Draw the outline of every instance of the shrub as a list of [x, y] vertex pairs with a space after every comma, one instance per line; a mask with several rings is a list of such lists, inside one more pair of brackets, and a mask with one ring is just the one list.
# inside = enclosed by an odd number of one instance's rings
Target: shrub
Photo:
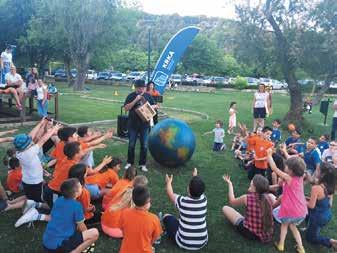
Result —
[[242, 77], [237, 77], [234, 83], [234, 85], [236, 88], [241, 90], [246, 88], [248, 85], [248, 83], [246, 79]]

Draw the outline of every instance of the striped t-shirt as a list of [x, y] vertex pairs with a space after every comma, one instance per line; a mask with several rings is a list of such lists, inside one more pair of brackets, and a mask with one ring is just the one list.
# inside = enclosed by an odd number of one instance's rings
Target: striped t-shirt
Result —
[[179, 220], [179, 226], [178, 230], [176, 234], [176, 242], [180, 248], [191, 250], [198, 250], [207, 244], [208, 238], [207, 227], [206, 223], [207, 205], [207, 201], [206, 196], [202, 195], [197, 199], [177, 195], [175, 203], [180, 215]]

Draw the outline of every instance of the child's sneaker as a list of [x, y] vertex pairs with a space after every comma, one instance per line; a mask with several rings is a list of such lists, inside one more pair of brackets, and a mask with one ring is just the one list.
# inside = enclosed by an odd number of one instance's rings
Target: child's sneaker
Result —
[[92, 244], [87, 248], [83, 251], [81, 252], [84, 253], [93, 253], [95, 250], [95, 243]]
[[301, 253], [305, 253], [305, 250], [303, 246], [299, 246], [297, 245], [295, 246], [296, 252]]
[[19, 218], [15, 224], [15, 228], [17, 228], [26, 223], [29, 223], [37, 220], [39, 215], [38, 210], [34, 208], [30, 208], [25, 214]]
[[125, 170], [129, 169], [132, 165], [129, 163], [128, 162], [124, 168]]
[[141, 165], [140, 168], [143, 172], [148, 172], [148, 170], [145, 165]]
[[284, 250], [284, 245], [280, 245], [279, 243], [275, 242], [274, 241], [274, 245], [278, 251], [283, 252]]
[[23, 214], [27, 213], [27, 211], [36, 206], [36, 202], [33, 200], [27, 199], [26, 203], [23, 210]]

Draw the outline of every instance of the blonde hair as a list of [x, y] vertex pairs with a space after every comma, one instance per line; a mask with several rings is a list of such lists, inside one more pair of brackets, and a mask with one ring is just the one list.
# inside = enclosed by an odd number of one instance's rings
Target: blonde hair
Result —
[[144, 186], [148, 185], [148, 181], [147, 177], [143, 175], [138, 175], [140, 176], [136, 176], [134, 179], [133, 183], [133, 187], [140, 186]]

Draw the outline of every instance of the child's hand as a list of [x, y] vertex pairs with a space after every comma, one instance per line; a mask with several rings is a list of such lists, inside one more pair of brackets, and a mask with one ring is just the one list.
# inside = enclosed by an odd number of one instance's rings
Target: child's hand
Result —
[[170, 175], [170, 177], [167, 173], [165, 179], [166, 184], [172, 184], [173, 179], [173, 175]]
[[89, 210], [89, 212], [95, 212], [96, 211], [96, 207], [93, 205], [92, 205], [88, 208]]
[[193, 177], [198, 176], [198, 172], [197, 168], [194, 168], [192, 174]]
[[105, 156], [103, 159], [102, 163], [106, 165], [112, 161], [112, 157], [110, 156]]
[[273, 151], [272, 147], [271, 149], [270, 147], [267, 151], [267, 155], [268, 157], [272, 157]]
[[63, 126], [59, 123], [57, 123], [52, 129], [52, 130], [54, 134], [58, 134], [57, 133]]
[[108, 146], [106, 144], [100, 143], [102, 144], [98, 144], [97, 147], [97, 148], [102, 149], [106, 148]]
[[230, 185], [232, 184], [231, 180], [229, 175], [224, 175], [223, 178], [226, 183]]
[[12, 134], [18, 131], [18, 129], [15, 129], [8, 131], [8, 133]]

